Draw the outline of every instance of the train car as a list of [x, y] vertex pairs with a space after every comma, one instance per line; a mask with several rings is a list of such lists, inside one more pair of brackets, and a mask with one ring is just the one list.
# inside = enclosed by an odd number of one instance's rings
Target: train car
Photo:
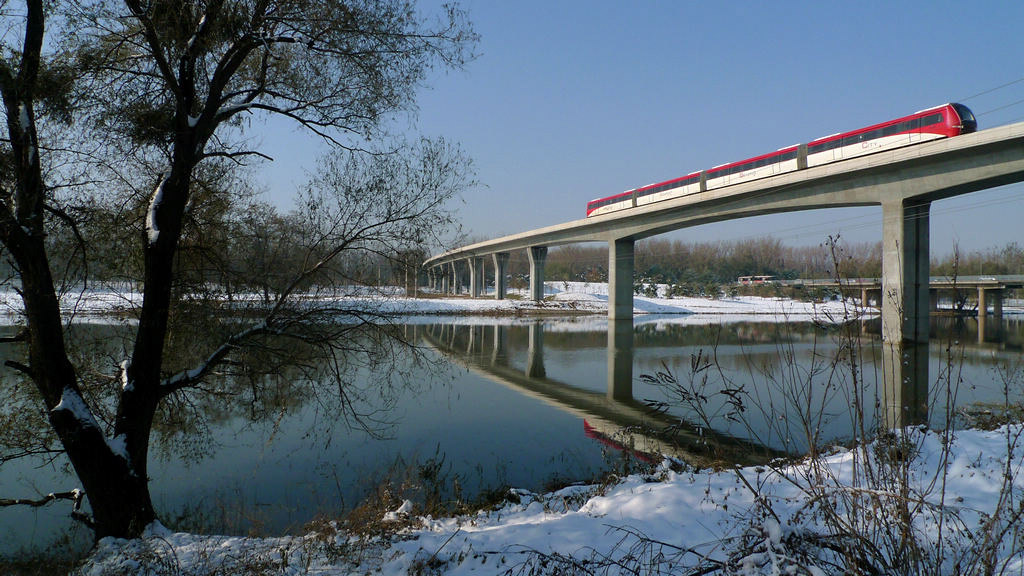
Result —
[[860, 129], [819, 138], [808, 143], [791, 146], [763, 155], [719, 166], [671, 180], [649, 185], [611, 196], [590, 201], [587, 206], [588, 217], [687, 195], [860, 156], [912, 145], [936, 139], [974, 132], [977, 128], [976, 118], [966, 105], [949, 103], [910, 115]]
[[607, 213], [635, 206], [634, 196], [635, 188], [613, 196], [593, 200], [587, 203], [587, 216], [589, 217]]
[[807, 144], [807, 166], [811, 167], [937, 139], [954, 136], [975, 131], [977, 126], [973, 113], [965, 106], [956, 102], [920, 111], [912, 115], [853, 131], [820, 138]]
[[767, 177], [783, 173], [797, 170], [799, 161], [798, 155], [799, 145], [781, 149], [775, 152], [744, 160], [715, 167], [706, 171], [706, 189], [712, 189]]
[[701, 172], [695, 172], [685, 176], [664, 182], [650, 185], [635, 190], [636, 206], [642, 205], [660, 201], [679, 196], [699, 192], [701, 188]]

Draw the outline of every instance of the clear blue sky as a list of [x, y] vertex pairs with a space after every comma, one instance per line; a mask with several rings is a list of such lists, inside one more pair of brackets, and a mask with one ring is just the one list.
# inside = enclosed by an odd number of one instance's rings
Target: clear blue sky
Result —
[[[474, 160], [481, 187], [467, 192], [459, 209], [464, 227], [477, 240], [582, 218], [587, 200], [841, 131], [850, 130], [950, 101], [963, 102], [974, 110], [982, 128], [1024, 120], [1024, 80], [982, 95], [978, 94], [1024, 77], [1024, 2], [830, 2], [653, 2], [525, 0], [462, 0], [481, 39], [478, 58], [463, 70], [435, 75], [420, 96], [419, 130], [458, 142]], [[963, 252], [1024, 242], [1024, 187], [1023, 183], [939, 202], [932, 205], [932, 254], [947, 254], [957, 242]], [[745, 219], [676, 232], [674, 236], [693, 241], [731, 240], [771, 235], [788, 244], [817, 244], [833, 233], [856, 243], [880, 239], [881, 208], [848, 208]], [[264, 167], [275, 199], [302, 178], [300, 167], [310, 154], [297, 150], [271, 152], [279, 161]], [[421, 1], [423, 11], [433, 11], [440, 1]]]

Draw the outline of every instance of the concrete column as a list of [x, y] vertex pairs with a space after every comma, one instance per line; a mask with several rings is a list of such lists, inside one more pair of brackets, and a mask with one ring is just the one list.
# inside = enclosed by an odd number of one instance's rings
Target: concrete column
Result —
[[546, 377], [546, 371], [544, 367], [543, 356], [543, 325], [539, 322], [535, 322], [529, 325], [528, 341], [527, 364], [525, 373], [527, 377], [534, 378], [542, 378]]
[[529, 248], [528, 253], [530, 268], [530, 296], [532, 300], [539, 302], [543, 300], [544, 296], [544, 269], [547, 253], [547, 247], [543, 246], [535, 246]]
[[452, 286], [451, 290], [452, 294], [458, 295], [461, 290], [456, 261], [452, 261], [451, 264], [452, 282]]
[[609, 399], [623, 401], [632, 399], [634, 344], [633, 319], [608, 320], [608, 351], [607, 355], [608, 369], [607, 395]]
[[987, 315], [983, 314], [979, 311], [977, 318], [978, 331], [977, 344], [984, 344], [986, 340], [987, 319]]
[[864, 308], [868, 307], [869, 303], [869, 289], [861, 287], [861, 307]]
[[484, 279], [484, 259], [481, 257], [471, 257], [466, 259], [467, 266], [469, 270], [470, 280], [470, 290], [469, 295], [474, 298], [480, 297], [483, 291]]
[[633, 283], [634, 261], [634, 240], [630, 238], [609, 241], [609, 288], [608, 313], [609, 321], [616, 320], [633, 319]]
[[986, 298], [986, 289], [980, 286], [977, 288], [978, 294], [978, 308], [977, 310], [979, 318], [983, 316], [987, 315], [987, 307], [988, 309]]
[[883, 204], [883, 220], [882, 337], [883, 345], [882, 362], [884, 383], [881, 421], [887, 427], [899, 427], [927, 422], [929, 312], [928, 308], [929, 288], [929, 203], [912, 204], [908, 201], [897, 201]]
[[507, 287], [506, 280], [509, 257], [509, 253], [496, 253], [492, 255], [495, 274], [494, 282], [495, 288], [495, 299], [502, 300], [506, 298]]
[[448, 273], [447, 265], [442, 265], [441, 268], [440, 279], [441, 287], [441, 291], [443, 294], [447, 294], [450, 292], [451, 286], [450, 282], [451, 278], [451, 274]]

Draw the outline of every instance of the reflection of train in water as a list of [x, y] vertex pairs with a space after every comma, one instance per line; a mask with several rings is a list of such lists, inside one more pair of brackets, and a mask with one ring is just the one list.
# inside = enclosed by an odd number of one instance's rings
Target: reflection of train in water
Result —
[[847, 159], [867, 154], [975, 131], [977, 124], [974, 115], [965, 105], [950, 103], [910, 115], [860, 129], [828, 136], [803, 144], [786, 147], [774, 152], [696, 172], [674, 179], [641, 187], [612, 196], [593, 200], [586, 205], [588, 217], [700, 192]]

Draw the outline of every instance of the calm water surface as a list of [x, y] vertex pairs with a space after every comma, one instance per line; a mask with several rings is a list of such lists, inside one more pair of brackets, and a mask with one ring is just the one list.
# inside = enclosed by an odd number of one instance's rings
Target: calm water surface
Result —
[[[353, 387], [370, 393], [354, 398], [355, 408], [372, 422], [370, 433], [347, 424], [327, 390], [268, 410], [238, 410], [208, 421], [203, 430], [186, 430], [155, 443], [151, 456], [152, 495], [166, 524], [219, 532], [277, 534], [297, 530], [317, 515], [338, 516], [372, 493], [389, 477], [411, 469], [414, 478], [425, 464], [435, 464], [451, 497], [453, 478], [466, 498], [507, 485], [539, 490], [553, 482], [590, 479], [629, 456], [644, 459], [643, 451], [664, 452], [706, 466], [710, 454], [695, 447], [710, 438], [725, 457], [748, 462], [760, 455], [806, 449], [808, 421], [822, 442], [847, 440], [855, 435], [850, 397], [856, 394], [864, 401], [866, 421], [872, 422], [880, 368], [877, 320], [843, 330], [804, 323], [745, 322], [723, 323], [728, 317], [636, 317], [625, 367], [609, 360], [608, 321], [592, 316], [539, 321], [473, 318], [414, 318], [404, 331], [420, 343], [432, 367], [416, 368], [404, 354], [395, 359], [396, 369], [413, 373], [409, 380], [376, 390], [372, 373], [363, 370], [353, 375]], [[939, 398], [946, 398], [942, 382], [953, 381], [956, 406], [1002, 402], [1006, 388], [1019, 403], [1024, 322], [1009, 316], [1000, 323], [990, 318], [979, 338], [976, 319], [934, 319], [930, 372]], [[40, 509], [0, 508], [0, 554], [9, 555], [23, 548], [45, 549], [69, 532], [78, 546], [88, 545], [88, 533], [72, 527], [65, 504]], [[0, 465], [0, 497], [31, 497], [76, 486], [59, 461], [23, 459]], [[846, 361], [834, 368], [832, 360], [851, 342], [859, 356], [857, 380]], [[687, 400], [643, 376], [672, 374]], [[679, 422], [690, 421], [670, 439], [647, 430]], [[932, 425], [945, 425], [947, 410], [938, 402], [929, 412]], [[669, 402], [667, 414], [652, 414], [647, 407], [651, 401]], [[85, 325], [82, 330], [112, 330], [102, 325]]]

